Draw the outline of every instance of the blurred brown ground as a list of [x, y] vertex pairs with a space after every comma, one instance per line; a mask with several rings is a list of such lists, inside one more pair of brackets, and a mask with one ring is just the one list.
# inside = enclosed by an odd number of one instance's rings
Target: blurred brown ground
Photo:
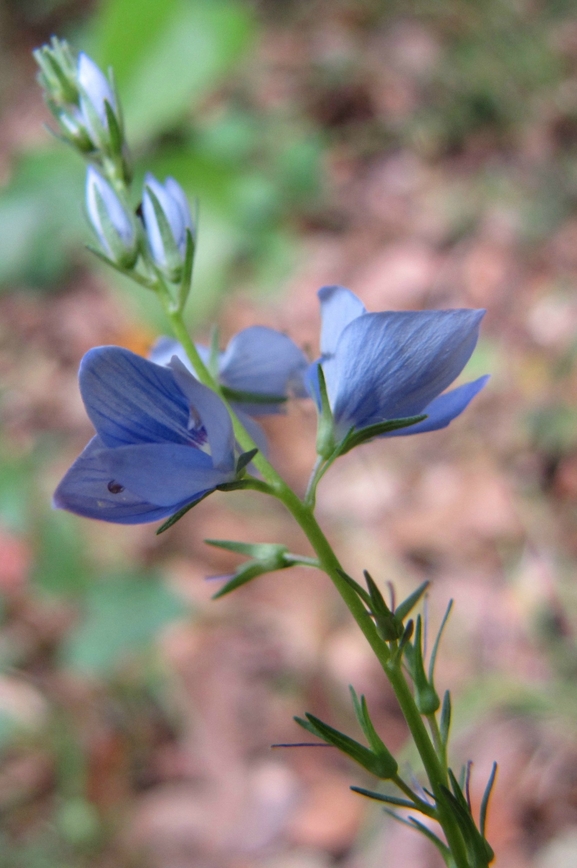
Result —
[[[423, 98], [423, 84], [442, 52], [433, 27], [403, 18], [375, 32], [325, 2], [317, 15], [286, 22], [270, 20], [246, 74], [263, 112], [274, 103], [305, 100], [312, 116], [343, 131], [326, 154], [326, 199], [317, 217], [297, 227], [305, 242], [298, 266], [272, 299], [256, 300], [249, 287], [239, 287], [222, 308], [223, 338], [256, 321], [283, 329], [314, 354], [318, 347], [318, 286], [338, 282], [356, 291], [370, 310], [481, 305], [488, 309], [477, 371], [494, 373], [488, 388], [447, 431], [374, 443], [343, 458], [320, 485], [318, 514], [344, 565], [356, 576], [365, 567], [382, 583], [393, 581], [400, 596], [430, 578], [429, 618], [436, 626], [450, 597], [456, 602], [439, 660], [438, 687], [450, 687], [455, 701], [454, 766], [473, 759], [472, 797], [478, 805], [494, 758], [500, 769], [490, 811], [489, 834], [500, 868], [568, 868], [577, 858], [576, 560], [577, 436], [560, 443], [536, 434], [531, 418], [575, 405], [577, 382], [572, 365], [577, 329], [577, 212], [571, 208], [550, 237], [527, 238], [522, 209], [533, 206], [536, 177], [574, 155], [577, 134], [566, 118], [559, 94], [540, 94], [543, 109], [515, 131], [474, 130], [455, 148], [427, 139], [366, 155], [366, 119], [403, 120]], [[117, 697], [96, 681], [72, 675], [56, 666], [53, 650], [76, 616], [69, 602], [48, 601], [28, 582], [33, 556], [26, 541], [0, 528], [0, 584], [10, 616], [0, 631], [0, 645], [18, 649], [20, 664], [0, 678], [0, 703], [40, 728], [48, 707], [55, 705], [71, 720], [87, 760], [88, 798], [105, 819], [106, 838], [90, 857], [71, 857], [70, 865], [182, 868], [394, 868], [433, 868], [439, 864], [429, 845], [348, 790], [350, 784], [372, 785], [360, 771], [328, 749], [270, 750], [270, 744], [300, 739], [291, 717], [307, 710], [354, 732], [347, 685], [364, 694], [390, 749], [403, 752], [406, 735], [395, 701], [364, 643], [324, 576], [300, 568], [262, 578], [219, 603], [203, 577], [231, 570], [236, 559], [203, 546], [206, 537], [285, 542], [305, 552], [299, 533], [281, 511], [256, 496], [216, 495], [160, 539], [150, 527], [118, 528], [85, 523], [78, 529], [101, 568], [134, 562], [162, 566], [172, 586], [194, 604], [195, 618], [176, 623], [159, 638], [160, 667], [167, 697], [164, 709], [138, 708], [126, 729], [116, 714]], [[76, 388], [77, 363], [90, 346], [115, 342], [144, 352], [154, 336], [134, 322], [103, 278], [83, 270], [72, 283], [50, 297], [14, 291], [0, 298], [0, 368], [5, 436], [24, 445], [39, 432], [63, 432], [68, 447], [45, 470], [41, 483], [45, 496], [91, 433]], [[53, 758], [40, 742], [8, 751], [0, 775], [0, 803], [8, 839], [18, 841], [50, 820], [58, 792]], [[301, 492], [313, 459], [314, 411], [304, 402], [266, 424], [274, 463]], [[43, 113], [38, 92], [29, 79], [6, 109], [0, 140], [2, 173], [8, 176], [14, 152], [38, 138]], [[318, 66], [332, 51], [354, 58], [354, 80], [333, 90], [318, 85]], [[553, 37], [568, 66], [562, 93], [577, 93], [577, 20]], [[510, 196], [491, 196], [484, 186], [491, 173], [515, 188]]]

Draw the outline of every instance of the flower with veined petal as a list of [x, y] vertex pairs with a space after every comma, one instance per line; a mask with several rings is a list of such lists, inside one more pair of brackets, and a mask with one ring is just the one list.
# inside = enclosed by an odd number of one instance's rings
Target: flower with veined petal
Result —
[[82, 359], [79, 375], [81, 393], [88, 414], [96, 430], [96, 434], [63, 478], [54, 494], [54, 505], [80, 515], [121, 524], [134, 524], [154, 521], [172, 515], [222, 484], [232, 482], [236, 477], [236, 457], [232, 423], [225, 405], [216, 394], [196, 380], [175, 357], [167, 367], [159, 366], [125, 349], [109, 346], [91, 349]]
[[322, 321], [321, 334], [321, 357], [310, 367], [308, 377], [309, 388], [320, 409], [321, 402], [317, 368], [322, 367], [334, 426], [334, 440], [338, 443], [351, 431], [357, 432], [390, 420], [426, 415], [426, 420], [378, 435], [387, 437], [421, 433], [444, 428], [463, 411], [488, 380], [487, 375], [448, 391], [444, 391], [458, 376], [468, 361], [477, 343], [480, 322], [486, 311], [467, 309], [368, 313], [360, 300], [353, 293], [341, 286], [327, 286], [319, 291]]
[[[271, 328], [263, 326], [251, 326], [241, 331], [230, 340], [225, 351], [219, 353], [217, 361], [219, 382], [237, 415], [261, 450], [265, 451], [266, 446], [261, 428], [250, 417], [281, 413], [288, 397], [308, 397], [304, 379], [308, 366], [306, 356], [288, 336]], [[193, 367], [181, 345], [169, 337], [160, 337], [152, 349], [149, 358], [158, 364], [166, 364], [176, 355], [193, 374]], [[197, 349], [205, 364], [209, 363], [210, 352], [206, 346], [197, 345]]]

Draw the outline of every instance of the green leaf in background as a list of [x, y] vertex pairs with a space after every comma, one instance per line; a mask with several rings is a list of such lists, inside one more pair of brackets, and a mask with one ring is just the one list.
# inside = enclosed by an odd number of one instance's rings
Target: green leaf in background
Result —
[[23, 281], [30, 285], [45, 285], [59, 278], [70, 266], [70, 252], [78, 247], [81, 240], [87, 240], [90, 234], [83, 224], [82, 212], [84, 172], [80, 161], [65, 145], [58, 145], [54, 148], [31, 153], [23, 157], [17, 166], [11, 183], [2, 193], [0, 203], [0, 285], [15, 281]]
[[207, 90], [218, 85], [220, 79], [243, 54], [248, 47], [255, 28], [252, 17], [246, 5], [233, 0], [140, 0], [109, 0], [101, 7], [95, 34], [94, 57], [103, 67], [113, 66], [124, 108], [128, 135], [131, 143], [137, 145], [178, 123]]
[[46, 511], [35, 529], [35, 540], [36, 554], [33, 581], [40, 590], [51, 595], [75, 596], [82, 592], [93, 579], [93, 573], [85, 554], [85, 542], [82, 535], [78, 533], [78, 524], [74, 517], [63, 512], [50, 512]]
[[159, 577], [148, 574], [129, 574], [109, 577], [94, 584], [89, 588], [84, 601], [84, 615], [77, 627], [68, 636], [62, 648], [62, 659], [65, 664], [81, 672], [97, 676], [105, 676], [111, 674], [127, 655], [144, 651], [150, 646], [159, 630], [174, 620], [186, 614], [187, 609], [183, 601], [174, 594]]
[[3, 525], [12, 531], [21, 532], [28, 528], [29, 520], [29, 503], [33, 488], [33, 480], [37, 465], [34, 457], [29, 455], [21, 456], [13, 455], [7, 451], [0, 454], [0, 520]]

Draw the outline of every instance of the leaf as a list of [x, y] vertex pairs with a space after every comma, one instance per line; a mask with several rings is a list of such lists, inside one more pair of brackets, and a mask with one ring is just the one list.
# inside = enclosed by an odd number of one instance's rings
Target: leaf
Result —
[[112, 674], [127, 655], [141, 652], [151, 646], [158, 632], [169, 623], [185, 614], [188, 609], [158, 576], [128, 574], [108, 578], [90, 586], [85, 599], [83, 618], [65, 641], [61, 650], [63, 662], [68, 666], [81, 672], [102, 677]]
[[441, 740], [444, 746], [446, 747], [448, 743], [452, 713], [450, 692], [447, 690], [444, 695], [441, 712], [440, 723], [440, 730]]
[[95, 59], [105, 66], [113, 65], [122, 99], [127, 131], [130, 143], [137, 146], [178, 123], [203, 96], [218, 86], [220, 80], [242, 56], [249, 45], [254, 29], [251, 16], [245, 4], [233, 0], [162, 0], [143, 0], [136, 15], [133, 0], [107, 0], [99, 17]]
[[485, 836], [486, 819], [489, 801], [495, 781], [498, 767], [496, 762], [494, 762], [492, 768], [483, 797], [480, 810], [480, 830], [482, 835]]
[[189, 511], [195, 506], [211, 494], [214, 492], [211, 490], [201, 495], [201, 496], [197, 499], [186, 505], [179, 510], [162, 524], [156, 531], [156, 535], [160, 535], [170, 528], [176, 523]]
[[241, 454], [238, 458], [236, 466], [236, 471], [237, 475], [241, 475], [244, 470], [250, 463], [254, 457], [255, 457], [259, 450], [255, 446], [255, 448]]
[[395, 614], [402, 622], [417, 603], [428, 587], [430, 583], [429, 581], [425, 581], [408, 597], [396, 607]]
[[416, 805], [409, 800], [378, 793], [355, 786], [351, 786], [350, 789], [355, 792], [366, 797], [400, 807], [408, 808], [414, 810], [416, 809]]
[[371, 606], [371, 597], [364, 588], [360, 585], [350, 576], [341, 569], [337, 569], [338, 573], [357, 594], [363, 601], [366, 605]]
[[80, 161], [71, 157], [70, 151], [59, 144], [56, 150], [51, 148], [24, 156], [16, 166], [10, 185], [1, 192], [0, 205], [0, 285], [23, 283], [33, 286], [46, 286], [54, 283], [70, 270], [74, 260], [69, 251], [78, 248], [88, 233], [81, 219], [83, 195], [83, 171]]
[[56, 513], [48, 513], [43, 516], [41, 522], [35, 527], [35, 536], [37, 543], [33, 580], [37, 588], [51, 595], [77, 595], [88, 587], [93, 575], [85, 556], [85, 545], [81, 535], [79, 534], [77, 521], [70, 515], [60, 511]]
[[228, 594], [252, 580], [268, 572], [258, 561], [250, 561], [237, 569], [232, 579], [229, 581], [214, 594], [212, 596], [212, 600], [217, 600]]

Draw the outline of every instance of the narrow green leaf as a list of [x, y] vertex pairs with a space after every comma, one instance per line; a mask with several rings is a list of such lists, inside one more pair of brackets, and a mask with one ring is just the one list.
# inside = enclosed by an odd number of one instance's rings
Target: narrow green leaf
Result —
[[255, 561], [251, 561], [238, 568], [233, 578], [229, 581], [212, 596], [213, 601], [219, 599], [230, 593], [245, 584], [257, 577], [262, 575], [268, 572], [263, 565]]
[[287, 552], [287, 548], [283, 545], [270, 543], [247, 543], [227, 540], [205, 539], [204, 542], [208, 545], [261, 560], [275, 558], [279, 558]]
[[200, 497], [183, 507], [160, 526], [156, 531], [156, 535], [160, 535], [170, 528], [183, 517], [186, 513], [211, 494], [213, 491], [208, 491]]
[[425, 592], [430, 583], [429, 581], [425, 581], [408, 597], [396, 607], [395, 612], [396, 617], [403, 621], [405, 618], [414, 607]]
[[480, 830], [482, 835], [485, 836], [486, 820], [488, 807], [490, 798], [495, 781], [498, 767], [496, 762], [494, 762], [492, 768], [487, 785], [484, 792], [480, 810]]
[[410, 647], [409, 643], [413, 633], [414, 629], [414, 623], [412, 619], [407, 622], [403, 634], [400, 639], [399, 644], [397, 655], [399, 660], [407, 647]]
[[452, 711], [450, 693], [448, 689], [444, 694], [440, 719], [440, 733], [442, 742], [446, 749], [448, 743], [450, 728]]
[[366, 569], [364, 575], [371, 599], [371, 609], [376, 621], [379, 630], [385, 641], [392, 641], [397, 639], [401, 636], [402, 625], [398, 623], [393, 614], [385, 602], [378, 587]]
[[464, 838], [467, 847], [473, 858], [473, 865], [483, 868], [495, 857], [493, 851], [489, 844], [476, 827], [460, 788], [453, 773], [449, 769], [449, 774], [452, 786], [457, 783], [457, 789], [460, 795], [456, 796], [442, 784], [440, 788], [447, 805], [452, 812]]
[[452, 866], [453, 864], [451, 852], [445, 843], [438, 838], [434, 833], [423, 824], [413, 817], [406, 819], [386, 807], [383, 811], [397, 821], [407, 826], [412, 829], [416, 829], [422, 833], [437, 849], [440, 853], [447, 866]]
[[314, 725], [309, 721], [294, 715], [294, 720], [297, 724], [310, 733], [324, 740], [323, 737]]
[[434, 682], [434, 670], [439, 646], [442, 635], [453, 605], [453, 600], [450, 600], [440, 626], [431, 654], [429, 666], [429, 680], [432, 685]]
[[448, 864], [451, 864], [452, 856], [448, 847], [430, 829], [414, 817], [409, 817], [409, 824], [422, 833], [439, 851]]
[[259, 451], [257, 447], [253, 449], [248, 451], [241, 454], [237, 460], [236, 469], [236, 473], [240, 476], [244, 470], [250, 463], [255, 456]]
[[[390, 777], [388, 764], [370, 750], [353, 739], [320, 720], [307, 712], [306, 717], [309, 725], [304, 728], [320, 737], [326, 742], [333, 745], [374, 775], [386, 779]], [[301, 718], [294, 718], [302, 727]]]
[[381, 794], [355, 786], [351, 786], [350, 789], [359, 794], [375, 800], [380, 801], [400, 807], [408, 808], [414, 810], [419, 808], [411, 801], [392, 796]]
[[371, 606], [371, 598], [367, 591], [350, 576], [341, 569], [337, 569], [338, 573], [357, 594], [363, 601], [366, 605]]
[[448, 772], [449, 779], [453, 793], [465, 811], [469, 814], [470, 812], [469, 806], [466, 799], [461, 786], [457, 780], [455, 775], [453, 771], [449, 767]]

